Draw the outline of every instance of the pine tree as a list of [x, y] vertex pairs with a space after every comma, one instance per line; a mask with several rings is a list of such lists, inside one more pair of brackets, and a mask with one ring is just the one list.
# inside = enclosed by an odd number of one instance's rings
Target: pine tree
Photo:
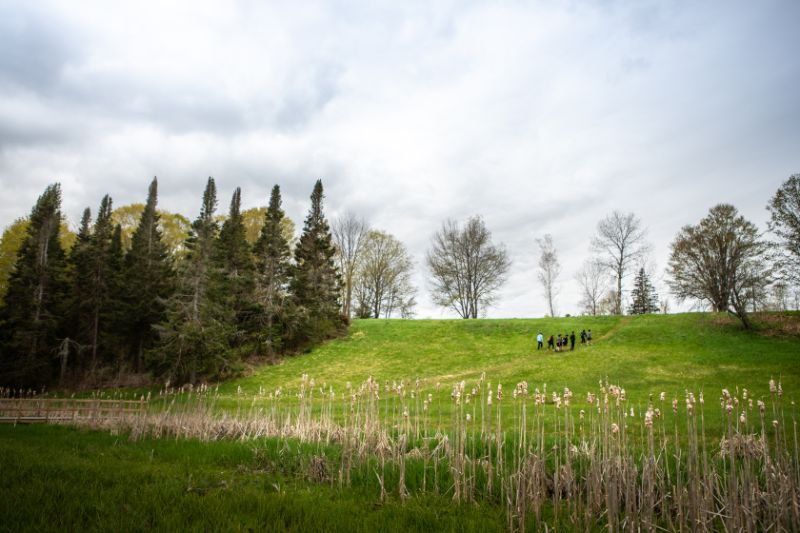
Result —
[[215, 298], [225, 306], [224, 318], [228, 323], [232, 334], [230, 340], [232, 346], [242, 345], [246, 340], [247, 331], [252, 328], [252, 318], [254, 314], [254, 300], [253, 296], [254, 282], [254, 268], [251, 248], [246, 239], [246, 232], [241, 211], [241, 189], [237, 187], [233, 194], [228, 215], [220, 231], [216, 249], [216, 275], [214, 279]]
[[109, 195], [105, 195], [102, 200], [95, 223], [91, 241], [90, 252], [91, 277], [90, 290], [86, 297], [89, 308], [90, 328], [91, 366], [93, 370], [98, 363], [98, 356], [101, 350], [105, 350], [111, 346], [107, 342], [112, 324], [113, 302], [115, 289], [114, 284], [118, 275], [115, 271], [113, 241], [115, 230], [111, 223], [112, 205], [112, 200]]
[[109, 257], [111, 277], [110, 286], [110, 298], [108, 306], [108, 327], [106, 332], [105, 347], [106, 352], [112, 357], [114, 365], [120, 365], [125, 362], [126, 314], [126, 304], [125, 263], [125, 254], [122, 236], [122, 229], [120, 224], [115, 224], [111, 238], [109, 252]]
[[216, 188], [213, 178], [209, 178], [204, 193], [200, 214], [192, 224], [190, 235], [186, 242], [186, 256], [179, 273], [179, 289], [168, 301], [166, 321], [157, 327], [160, 341], [159, 345], [149, 353], [149, 360], [153, 362], [158, 370], [168, 372], [172, 378], [194, 382], [198, 375], [213, 375], [220, 371], [227, 349], [225, 324], [220, 318], [220, 307], [211, 292], [214, 273], [214, 257], [219, 231], [218, 225], [214, 218], [217, 203]]
[[311, 207], [304, 224], [304, 228], [295, 252], [295, 266], [291, 286], [291, 290], [303, 314], [302, 335], [310, 342], [318, 342], [334, 334], [341, 324], [338, 313], [340, 285], [339, 277], [334, 260], [335, 249], [332, 243], [332, 237], [329, 226], [322, 212], [323, 190], [321, 179], [316, 181], [311, 197]]
[[281, 197], [279, 185], [275, 185], [272, 190], [268, 207], [266, 211], [264, 223], [254, 247], [256, 273], [255, 278], [255, 292], [258, 305], [256, 339], [259, 350], [271, 354], [280, 352], [283, 346], [285, 335], [291, 331], [293, 313], [291, 303], [288, 297], [288, 288], [291, 272], [290, 247], [283, 230], [285, 216], [281, 206]]
[[63, 315], [65, 279], [65, 255], [59, 239], [61, 216], [61, 191], [59, 183], [47, 187], [32, 210], [26, 238], [18, 253], [15, 269], [9, 281], [1, 322], [4, 339], [0, 361], [0, 382], [14, 386], [31, 386], [49, 382], [53, 378], [54, 362], [54, 352], [58, 345], [58, 327]]
[[634, 287], [631, 293], [632, 301], [628, 311], [630, 315], [656, 313], [659, 311], [659, 301], [658, 296], [643, 267], [637, 273], [634, 283]]
[[167, 249], [164, 243], [158, 226], [159, 216], [156, 210], [157, 200], [157, 180], [155, 177], [149, 187], [147, 201], [138, 226], [132, 237], [130, 249], [125, 259], [124, 279], [125, 309], [122, 319], [126, 326], [132, 365], [136, 371], [143, 370], [144, 352], [155, 343], [156, 337], [153, 326], [165, 320], [165, 308], [164, 303], [174, 291], [175, 276]]
[[88, 295], [91, 290], [91, 251], [92, 243], [91, 210], [87, 206], [83, 213], [76, 240], [68, 255], [67, 262], [68, 295], [65, 302], [66, 306], [61, 329], [61, 334], [66, 344], [65, 349], [62, 354], [62, 380], [65, 373], [69, 368], [79, 374], [87, 366], [84, 357], [90, 342], [90, 328], [89, 320], [90, 306], [88, 300]]

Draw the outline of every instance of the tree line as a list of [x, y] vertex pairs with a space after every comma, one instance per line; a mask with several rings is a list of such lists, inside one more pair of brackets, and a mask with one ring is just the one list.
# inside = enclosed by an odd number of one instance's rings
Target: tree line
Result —
[[251, 355], [274, 356], [307, 348], [343, 331], [346, 325], [340, 313], [340, 283], [331, 231], [323, 212], [323, 186], [318, 180], [311, 195], [311, 204], [300, 238], [294, 244], [286, 232], [293, 227], [283, 212], [279, 186], [273, 187], [267, 208], [255, 211], [263, 217], [257, 225], [242, 215], [240, 188], [234, 192], [227, 215], [217, 216], [217, 193], [214, 178], [207, 179], [199, 216], [186, 229], [185, 239], [168, 241], [157, 205], [158, 180], [151, 181], [145, 205], [132, 209], [139, 218], [125, 245], [124, 219], [116, 223], [110, 195], [103, 197], [94, 219], [89, 208], [84, 211], [77, 235], [70, 239], [62, 221], [60, 184], [52, 184], [41, 194], [26, 221], [15, 224], [25, 230], [12, 244], [4, 233], [3, 246], [18, 245], [12, 266], [8, 269], [0, 315], [0, 384], [18, 387], [55, 383], [78, 384], [118, 374], [148, 372], [180, 382], [236, 374], [245, 359]]
[[[727, 312], [737, 317], [745, 328], [752, 328], [750, 313], [762, 310], [785, 310], [790, 307], [789, 296], [793, 289], [795, 309], [800, 308], [800, 173], [789, 177], [778, 189], [766, 206], [771, 216], [767, 227], [778, 240], [770, 240], [754, 224], [743, 217], [733, 205], [717, 204], [695, 225], [685, 225], [670, 244], [670, 256], [666, 273], [668, 289], [680, 302], [691, 301], [717, 312]], [[584, 314], [641, 314], [669, 311], [668, 300], [659, 298], [646, 264], [650, 246], [647, 240], [647, 231], [638, 215], [615, 210], [598, 222], [590, 247], [592, 254], [574, 275], [581, 292], [580, 306]], [[476, 318], [483, 315], [506, 280], [511, 262], [503, 245], [493, 243], [490, 232], [480, 217], [471, 217], [462, 228], [457, 222], [447, 221], [434, 235], [426, 259], [434, 302], [455, 312], [463, 318]], [[537, 276], [550, 316], [557, 316], [558, 279], [561, 271], [557, 247], [549, 234], [535, 240], [539, 249]], [[634, 271], [635, 279], [629, 297], [625, 298], [625, 280]]]
[[[403, 242], [349, 212], [329, 224], [323, 213], [323, 187], [318, 179], [312, 192], [310, 208], [299, 239], [294, 238], [294, 223], [284, 214], [279, 186], [273, 187], [267, 207], [241, 210], [241, 189], [235, 189], [227, 214], [218, 214], [216, 182], [209, 177], [203, 194], [199, 216], [193, 221], [157, 209], [157, 179], [151, 182], [146, 202], [114, 209], [109, 195], [102, 198], [95, 218], [87, 207], [76, 235], [67, 230], [61, 211], [61, 188], [54, 183], [40, 196], [27, 219], [14, 221], [0, 241], [0, 383], [14, 386], [99, 379], [112, 373], [150, 374], [188, 381], [235, 374], [248, 356], [272, 357], [304, 349], [342, 332], [350, 318], [413, 317], [417, 291], [410, 280], [415, 266]], [[769, 229], [778, 240], [771, 241], [730, 204], [715, 205], [696, 225], [684, 225], [671, 244], [666, 285], [679, 301], [690, 300], [736, 316], [749, 329], [751, 311], [787, 308], [790, 287], [800, 296], [800, 175], [792, 175], [769, 200]], [[574, 275], [581, 289], [581, 306], [585, 314], [642, 314], [668, 310], [667, 300], [660, 300], [645, 262], [650, 247], [645, 226], [635, 214], [614, 211], [599, 222], [590, 247], [593, 254]], [[461, 223], [447, 219], [433, 236], [425, 259], [433, 302], [466, 318], [483, 317], [507, 278], [512, 265], [504, 245], [495, 243], [482, 217], [474, 216]], [[556, 316], [561, 268], [552, 235], [536, 239], [540, 251], [537, 274], [550, 315]], [[624, 283], [631, 272], [637, 273], [626, 300]]]

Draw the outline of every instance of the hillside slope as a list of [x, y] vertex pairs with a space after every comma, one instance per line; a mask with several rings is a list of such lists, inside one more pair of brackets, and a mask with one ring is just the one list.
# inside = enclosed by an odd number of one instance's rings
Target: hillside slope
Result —
[[[598, 380], [605, 379], [623, 386], [631, 393], [645, 395], [662, 391], [681, 396], [685, 389], [712, 391], [716, 396], [722, 388], [745, 387], [759, 394], [766, 393], [769, 378], [782, 379], [784, 389], [791, 397], [800, 384], [800, 338], [793, 336], [767, 335], [743, 331], [733, 322], [715, 314], [689, 314], [628, 317], [579, 317], [550, 319], [456, 320], [361, 320], [354, 323], [347, 337], [329, 342], [309, 353], [288, 358], [279, 364], [258, 368], [248, 377], [222, 384], [220, 393], [232, 393], [240, 386], [245, 393], [282, 387], [295, 388], [304, 373], [341, 391], [347, 381], [356, 384], [371, 376], [380, 381], [425, 380], [429, 386], [441, 383], [443, 391], [459, 380], [476, 381], [484, 371], [488, 380], [509, 387], [524, 379], [536, 387], [546, 382], [550, 390], [569, 388], [579, 394], [597, 387]], [[577, 345], [574, 352], [558, 353], [536, 350], [535, 337], [537, 330], [546, 334], [578, 332], [583, 328], [592, 329], [595, 341], [592, 346]]]

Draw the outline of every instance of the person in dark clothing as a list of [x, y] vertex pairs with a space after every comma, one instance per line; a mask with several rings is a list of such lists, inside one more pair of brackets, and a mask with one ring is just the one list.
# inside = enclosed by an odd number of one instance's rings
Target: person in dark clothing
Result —
[[576, 332], [572, 331], [570, 337], [570, 351], [574, 351], [576, 338], [575, 333]]
[[553, 351], [555, 348], [554, 339], [553, 335], [550, 335], [547, 342], [547, 349], [550, 350], [552, 349]]
[[582, 330], [580, 334], [581, 344], [586, 344], [586, 329]]

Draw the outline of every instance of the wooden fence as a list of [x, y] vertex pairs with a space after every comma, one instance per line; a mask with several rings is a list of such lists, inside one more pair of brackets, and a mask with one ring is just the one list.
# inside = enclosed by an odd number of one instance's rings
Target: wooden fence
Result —
[[0, 423], [18, 424], [23, 423], [53, 423], [80, 420], [105, 419], [114, 419], [141, 414], [146, 411], [148, 403], [144, 400], [92, 399], [57, 398], [0, 398]]

